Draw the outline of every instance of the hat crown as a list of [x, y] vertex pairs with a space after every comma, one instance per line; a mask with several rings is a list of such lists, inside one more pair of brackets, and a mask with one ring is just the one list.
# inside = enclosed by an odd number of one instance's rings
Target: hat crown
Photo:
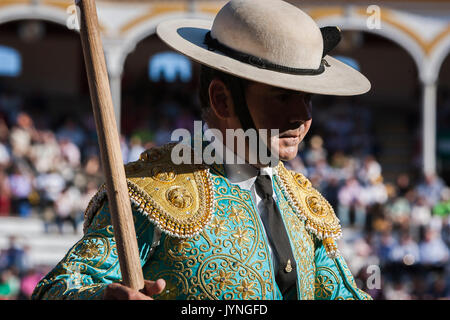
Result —
[[214, 20], [211, 32], [212, 37], [221, 43], [235, 50], [264, 59], [276, 64], [292, 68], [309, 69], [317, 69], [321, 63], [323, 51], [323, 39], [320, 29], [311, 17], [298, 8], [286, 2], [278, 0], [232, 0], [221, 9]]

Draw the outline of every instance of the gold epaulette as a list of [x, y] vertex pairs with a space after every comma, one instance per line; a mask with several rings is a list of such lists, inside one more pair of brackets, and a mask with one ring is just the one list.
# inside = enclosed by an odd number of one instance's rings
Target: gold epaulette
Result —
[[281, 162], [276, 168], [277, 176], [281, 179], [283, 191], [289, 200], [290, 204], [294, 207], [299, 218], [304, 221], [306, 229], [322, 241], [327, 253], [331, 257], [335, 257], [339, 254], [335, 240], [339, 239], [342, 235], [341, 227], [338, 219], [330, 203], [314, 188], [309, 180], [302, 174], [287, 170]]
[[[170, 144], [147, 150], [142, 153], [139, 160], [125, 165], [129, 195], [134, 209], [145, 215], [163, 232], [178, 238], [189, 238], [201, 232], [210, 222], [213, 212], [213, 189], [208, 168], [204, 165], [186, 164], [175, 165], [171, 160], [171, 151], [175, 144]], [[102, 203], [106, 195], [106, 189], [103, 185], [91, 201], [85, 213], [85, 230]]]

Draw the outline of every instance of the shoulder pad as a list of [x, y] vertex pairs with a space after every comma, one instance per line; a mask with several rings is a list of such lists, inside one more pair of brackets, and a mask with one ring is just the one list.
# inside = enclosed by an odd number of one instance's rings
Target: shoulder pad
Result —
[[[149, 149], [142, 153], [139, 160], [125, 165], [129, 195], [134, 209], [145, 215], [163, 232], [175, 237], [188, 238], [200, 233], [210, 222], [213, 212], [213, 189], [208, 168], [204, 165], [186, 164], [175, 165], [171, 160], [171, 152], [175, 144], [169, 144], [161, 147]], [[95, 213], [106, 194], [106, 189], [103, 185], [89, 205], [85, 213], [86, 221], [90, 220], [89, 216]]]
[[280, 163], [276, 169], [277, 174], [282, 182], [282, 188], [292, 205], [296, 208], [298, 216], [305, 222], [306, 229], [322, 241], [328, 253], [331, 255], [337, 254], [337, 247], [334, 241], [342, 236], [342, 232], [341, 227], [338, 219], [330, 203], [313, 187], [311, 183], [303, 174], [288, 170]]

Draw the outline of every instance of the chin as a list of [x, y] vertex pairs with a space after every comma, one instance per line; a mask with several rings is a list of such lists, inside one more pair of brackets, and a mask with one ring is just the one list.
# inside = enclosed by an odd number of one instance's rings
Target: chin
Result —
[[298, 150], [298, 145], [296, 146], [284, 147], [280, 147], [279, 154], [279, 159], [283, 161], [288, 161], [292, 160], [297, 156]]

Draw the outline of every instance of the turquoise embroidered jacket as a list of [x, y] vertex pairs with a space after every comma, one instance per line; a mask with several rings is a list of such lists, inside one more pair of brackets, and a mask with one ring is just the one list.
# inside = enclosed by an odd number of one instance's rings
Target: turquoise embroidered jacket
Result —
[[[140, 160], [126, 166], [130, 196], [132, 203], [140, 259], [145, 279], [154, 280], [164, 278], [167, 284], [164, 292], [155, 298], [162, 299], [283, 299], [275, 281], [272, 259], [263, 226], [249, 192], [229, 182], [221, 166], [187, 165], [172, 165], [169, 155], [173, 144], [143, 152]], [[289, 299], [372, 299], [369, 295], [357, 288], [355, 281], [343, 258], [339, 255], [334, 240], [340, 236], [340, 226], [332, 208], [303, 175], [289, 171], [280, 163], [275, 170], [273, 186], [277, 196], [277, 204], [284, 219], [297, 265], [297, 289], [289, 294]], [[86, 211], [84, 235], [46, 277], [39, 282], [33, 294], [32, 299], [101, 299], [106, 285], [121, 280], [117, 251], [104, 186], [92, 200]]]

